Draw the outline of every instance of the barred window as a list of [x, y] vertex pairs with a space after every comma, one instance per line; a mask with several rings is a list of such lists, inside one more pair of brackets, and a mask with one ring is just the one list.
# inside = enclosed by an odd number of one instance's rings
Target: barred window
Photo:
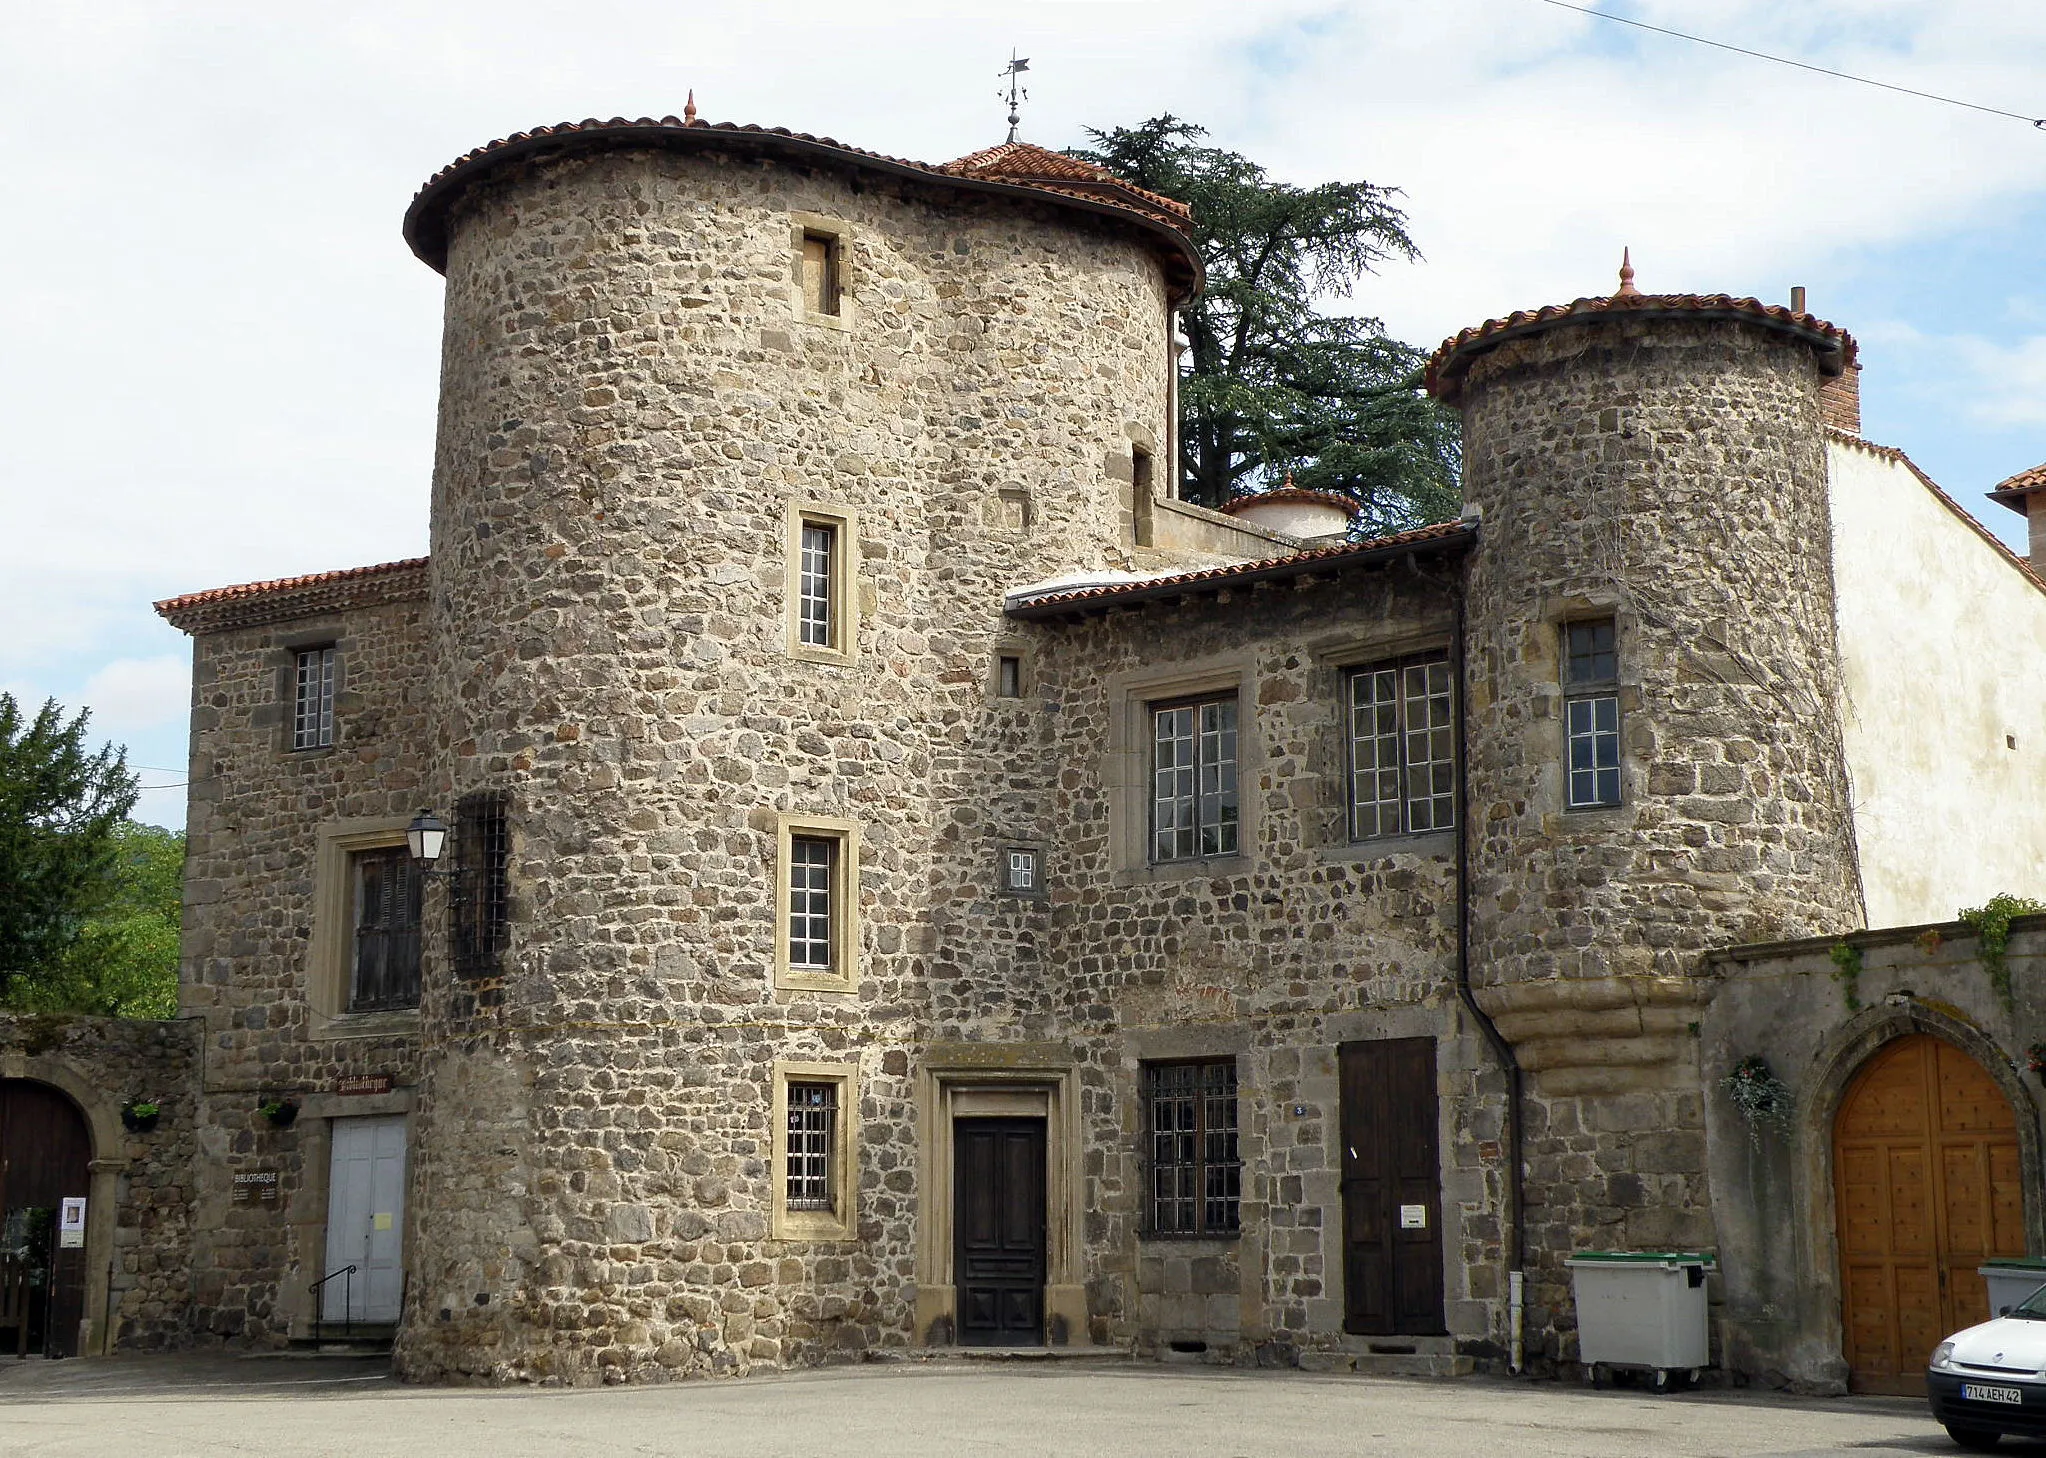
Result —
[[1621, 801], [1620, 744], [1616, 624], [1611, 618], [1564, 625], [1564, 651], [1566, 804], [1571, 808], [1618, 805]]
[[1237, 699], [1233, 696], [1153, 708], [1151, 859], [1156, 862], [1235, 854], [1239, 839]]
[[1194, 1062], [1158, 1063], [1144, 1065], [1144, 1096], [1149, 1157], [1148, 1230], [1155, 1235], [1226, 1236], [1238, 1233], [1242, 1170], [1238, 1154], [1236, 1066], [1232, 1058]]
[[336, 674], [336, 650], [332, 645], [298, 651], [295, 656], [292, 746], [294, 750], [328, 747], [334, 744], [334, 705]]
[[453, 959], [456, 975], [471, 979], [497, 975], [508, 936], [509, 912], [509, 841], [508, 796], [500, 790], [463, 795], [457, 802], [453, 839], [458, 873], [451, 892], [450, 909], [453, 925]]
[[1451, 828], [1455, 818], [1454, 688], [1448, 655], [1435, 652], [1372, 665], [1349, 674], [1350, 837], [1354, 840]]
[[788, 905], [788, 964], [793, 970], [830, 971], [836, 967], [835, 948], [834, 901], [839, 842], [832, 837], [793, 835], [789, 841]]
[[800, 529], [798, 641], [804, 646], [836, 648], [837, 617], [834, 584], [838, 539], [836, 525], [805, 520]]
[[835, 1211], [837, 1203], [833, 1180], [837, 1134], [837, 1083], [791, 1083], [787, 1090], [785, 1205], [788, 1210]]
[[423, 880], [406, 846], [357, 851], [349, 857], [355, 918], [346, 1011], [361, 1012], [417, 1007], [420, 993], [420, 930]]

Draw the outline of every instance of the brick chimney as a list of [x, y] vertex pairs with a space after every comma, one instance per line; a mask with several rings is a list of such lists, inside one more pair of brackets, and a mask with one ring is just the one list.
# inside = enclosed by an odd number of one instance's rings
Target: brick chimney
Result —
[[1819, 401], [1824, 425], [1850, 434], [1861, 435], [1859, 386], [1860, 364], [1856, 362], [1847, 366], [1840, 375], [1824, 381], [1820, 390]]
[[1990, 499], [2026, 516], [2031, 562], [2035, 570], [2046, 566], [2046, 463], [2009, 478], [1988, 494]]

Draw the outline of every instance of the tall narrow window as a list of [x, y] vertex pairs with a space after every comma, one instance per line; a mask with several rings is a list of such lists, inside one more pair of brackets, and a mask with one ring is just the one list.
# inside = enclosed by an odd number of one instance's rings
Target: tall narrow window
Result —
[[997, 695], [1003, 698], [1019, 698], [1022, 694], [1022, 658], [1015, 655], [1000, 655], [998, 659], [997, 684]]
[[1237, 775], [1237, 699], [1231, 697], [1153, 708], [1152, 803], [1152, 859], [1158, 862], [1233, 854], [1238, 850], [1239, 813]]
[[833, 1181], [837, 1135], [837, 1083], [793, 1083], [788, 1084], [785, 1147], [785, 1208], [794, 1211], [834, 1211], [838, 1206]]
[[294, 750], [330, 747], [334, 742], [334, 706], [336, 671], [336, 651], [332, 645], [297, 651], [295, 658], [292, 746]]
[[835, 578], [839, 545], [837, 527], [833, 524], [804, 520], [800, 529], [799, 596], [798, 609], [799, 641], [802, 645], [829, 649], [838, 647]]
[[1616, 627], [1613, 618], [1564, 624], [1565, 753], [1566, 797], [1569, 808], [1609, 806], [1621, 803], [1619, 710]]
[[350, 1013], [417, 1007], [420, 987], [421, 878], [416, 863], [405, 846], [356, 851], [350, 857], [350, 877], [354, 905], [353, 938], [348, 995], [345, 1008]]
[[1455, 822], [1454, 687], [1447, 654], [1433, 653], [1372, 665], [1349, 674], [1350, 836], [1354, 840], [1451, 828]]
[[486, 978], [498, 974], [509, 928], [509, 851], [508, 798], [502, 790], [468, 794], [457, 800], [453, 840], [458, 870], [449, 901], [453, 927], [453, 959], [456, 975], [468, 978]]
[[795, 835], [789, 841], [787, 960], [792, 971], [836, 972], [835, 899], [839, 850], [837, 838]]
[[1236, 1068], [1233, 1058], [1195, 1062], [1148, 1064], [1143, 1069], [1149, 1173], [1148, 1230], [1155, 1235], [1228, 1236], [1238, 1233], [1242, 1170], [1238, 1153]]
[[840, 242], [834, 235], [806, 230], [802, 236], [801, 274], [805, 310], [809, 313], [835, 316], [840, 313]]

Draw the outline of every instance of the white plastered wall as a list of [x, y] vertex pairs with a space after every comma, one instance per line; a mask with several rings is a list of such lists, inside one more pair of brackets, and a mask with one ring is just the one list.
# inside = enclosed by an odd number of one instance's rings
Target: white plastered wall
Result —
[[1828, 444], [1834, 559], [1845, 694], [1843, 723], [1869, 924], [1875, 927], [1944, 921], [2002, 891], [2046, 898], [2046, 594], [1930, 489], [1900, 456], [1834, 437]]

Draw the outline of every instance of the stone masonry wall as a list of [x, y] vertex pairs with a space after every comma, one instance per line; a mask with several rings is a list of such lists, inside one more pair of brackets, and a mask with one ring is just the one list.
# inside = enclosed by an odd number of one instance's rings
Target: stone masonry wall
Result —
[[[400, 821], [427, 803], [425, 772], [430, 750], [425, 603], [411, 596], [316, 616], [201, 632], [194, 642], [194, 689], [181, 1009], [205, 1028], [202, 1130], [191, 1172], [196, 1221], [196, 1322], [200, 1332], [256, 1344], [280, 1342], [311, 1319], [307, 1285], [324, 1273], [328, 1122], [320, 1107], [342, 1076], [389, 1074], [400, 1097], [416, 1084], [417, 1016], [414, 1012], [324, 1017], [309, 992], [320, 831], [339, 822]], [[291, 663], [295, 649], [325, 642], [337, 648], [336, 742], [331, 749], [290, 749]], [[248, 1170], [276, 1170], [280, 1192], [276, 1205], [230, 1204], [231, 1175]], [[290, 1128], [274, 1129], [255, 1109], [271, 1096], [296, 1098], [307, 1112]], [[342, 1104], [327, 1113], [381, 1112]]]
[[[1472, 364], [1464, 399], [1466, 496], [1484, 515], [1469, 586], [1474, 977], [1530, 1075], [1527, 1120], [1530, 1328], [1550, 1356], [1574, 1355], [1565, 1255], [1577, 1248], [1712, 1246], [1694, 1029], [1704, 1000], [1701, 954], [1717, 945], [1851, 929], [1862, 920], [1837, 715], [1839, 684], [1816, 365], [1807, 346], [1745, 324], [1613, 318], [1509, 341]], [[1624, 804], [1607, 810], [1564, 809], [1560, 625], [1605, 613], [1618, 619]]]
[[[988, 791], [977, 735], [1005, 589], [1066, 570], [1128, 561], [1130, 449], [1163, 435], [1165, 291], [1152, 246], [1114, 226], [1018, 199], [982, 199], [717, 156], [612, 152], [518, 171], [465, 200], [454, 217], [433, 526], [439, 794], [503, 787], [512, 793], [511, 942], [499, 979], [460, 987], [429, 962], [412, 1317], [399, 1342], [400, 1369], [413, 1376], [580, 1381], [723, 1372], [912, 1340], [917, 1213], [913, 1061], [955, 954], [930, 909], [934, 886], [990, 873], [977, 843], [956, 867], [934, 849], [944, 820]], [[856, 1063], [862, 1123], [857, 1241], [772, 1241], [770, 1070], [775, 1059]], [[859, 986], [853, 994], [776, 992], [773, 977], [776, 814], [844, 816], [861, 824]], [[856, 509], [858, 636], [851, 662], [805, 661], [786, 648], [788, 512], [804, 501]], [[847, 312], [835, 323], [799, 318], [792, 305], [792, 222], [800, 213], [841, 225]]]

